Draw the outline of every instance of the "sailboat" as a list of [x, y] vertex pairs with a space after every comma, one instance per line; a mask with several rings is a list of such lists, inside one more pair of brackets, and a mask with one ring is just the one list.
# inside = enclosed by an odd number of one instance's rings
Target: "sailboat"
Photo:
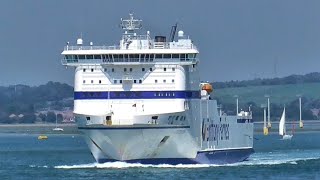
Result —
[[56, 131], [64, 131], [64, 129], [63, 128], [59, 128], [57, 125], [57, 114], [56, 116], [56, 127], [51, 130]]
[[279, 135], [281, 135], [283, 140], [291, 140], [292, 136], [293, 138], [293, 133], [292, 135], [286, 134], [285, 118], [285, 106], [279, 123]]

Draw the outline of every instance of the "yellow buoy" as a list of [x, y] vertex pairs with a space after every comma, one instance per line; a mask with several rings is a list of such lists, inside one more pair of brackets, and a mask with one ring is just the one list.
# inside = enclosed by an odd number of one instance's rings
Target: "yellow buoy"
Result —
[[301, 120], [299, 124], [300, 128], [303, 128], [303, 122]]
[[268, 128], [266, 127], [265, 126], [263, 130], [264, 134], [264, 135], [268, 135]]
[[47, 140], [49, 138], [45, 135], [39, 135], [38, 138], [38, 140]]

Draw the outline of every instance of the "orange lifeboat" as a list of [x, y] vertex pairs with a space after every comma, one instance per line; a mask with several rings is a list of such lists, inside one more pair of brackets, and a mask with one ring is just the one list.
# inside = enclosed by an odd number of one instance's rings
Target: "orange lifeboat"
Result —
[[208, 95], [209, 94], [213, 91], [213, 88], [211, 84], [207, 83], [205, 84], [203, 84], [202, 89], [203, 90], [207, 91]]

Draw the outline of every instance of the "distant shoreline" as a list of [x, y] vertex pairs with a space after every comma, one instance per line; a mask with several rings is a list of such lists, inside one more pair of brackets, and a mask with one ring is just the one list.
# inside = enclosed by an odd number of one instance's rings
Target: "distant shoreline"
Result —
[[48, 123], [44, 124], [0, 124], [0, 133], [18, 133], [37, 134], [79, 134], [79, 132], [75, 123], [65, 124], [58, 124], [57, 127], [63, 128], [64, 131], [53, 131], [52, 129], [56, 127], [56, 124], [54, 123]]
[[[58, 127], [60, 127], [64, 129], [64, 131], [53, 131], [52, 129], [56, 127], [56, 123], [47, 123], [45, 124], [0, 124], [0, 133], [17, 133], [38, 134], [81, 134], [78, 130], [77, 126], [75, 123], [63, 124], [58, 124]], [[320, 131], [320, 120], [310, 120], [306, 121], [302, 121], [304, 122], [304, 127], [299, 129], [299, 125], [297, 121], [295, 124], [294, 131], [295, 133], [314, 132]], [[254, 125], [254, 133], [257, 134], [262, 134], [263, 132], [263, 122], [255, 122]], [[277, 134], [278, 132], [278, 122], [270, 122], [272, 123], [272, 127], [269, 132], [269, 134]], [[287, 130], [291, 132], [292, 130], [292, 122], [290, 125], [289, 121], [287, 125]]]

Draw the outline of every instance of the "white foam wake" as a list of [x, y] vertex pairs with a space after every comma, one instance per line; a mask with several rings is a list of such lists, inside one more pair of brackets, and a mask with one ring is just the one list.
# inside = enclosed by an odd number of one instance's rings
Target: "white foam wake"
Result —
[[97, 163], [94, 163], [78, 165], [67, 165], [55, 166], [55, 168], [64, 169], [73, 169], [92, 168], [112, 168], [116, 169], [127, 168], [151, 168], [149, 167], [158, 168], [203, 168], [212, 166], [214, 165], [202, 164], [180, 164], [176, 165], [164, 164], [157, 165], [147, 164], [134, 163], [118, 162], [110, 162], [101, 164]]
[[256, 153], [251, 156], [248, 161], [241, 162], [232, 164], [217, 165], [207, 164], [182, 164], [174, 165], [164, 164], [156, 165], [135, 163], [117, 162], [110, 162], [101, 164], [97, 163], [84, 164], [76, 165], [64, 165], [56, 166], [53, 168], [66, 169], [72, 169], [105, 168], [115, 169], [128, 168], [204, 168], [213, 167], [236, 166], [244, 166], [267, 165], [290, 164], [295, 165], [299, 163], [299, 161], [304, 161], [316, 159], [320, 159], [320, 151], [288, 151], [284, 152], [260, 153]]

